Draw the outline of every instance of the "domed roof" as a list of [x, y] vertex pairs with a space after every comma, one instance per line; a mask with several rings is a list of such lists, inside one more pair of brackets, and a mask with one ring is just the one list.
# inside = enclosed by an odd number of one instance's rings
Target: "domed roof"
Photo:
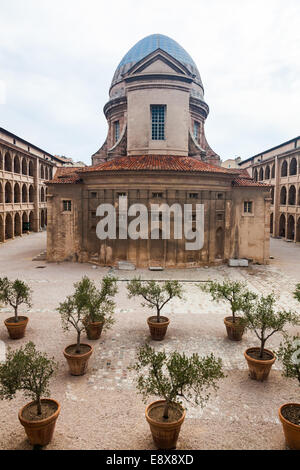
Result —
[[163, 50], [183, 64], [195, 77], [195, 81], [202, 86], [200, 75], [196, 65], [190, 55], [174, 40], [164, 35], [158, 34], [153, 34], [144, 38], [135, 44], [126, 54], [121, 61], [115, 72], [112, 82], [112, 86], [122, 79], [122, 74], [126, 73], [132, 66], [151, 53], [158, 49]]

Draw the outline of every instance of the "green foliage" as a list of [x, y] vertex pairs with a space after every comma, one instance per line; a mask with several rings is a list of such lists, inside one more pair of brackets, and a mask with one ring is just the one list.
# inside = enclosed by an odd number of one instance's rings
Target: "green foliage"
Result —
[[103, 322], [103, 329], [108, 329], [112, 326], [115, 321], [113, 317], [114, 312], [115, 308], [115, 303], [113, 299], [117, 292], [118, 291], [116, 283], [117, 282], [117, 278], [111, 276], [107, 276], [102, 279], [101, 286], [100, 290], [98, 290], [93, 282], [89, 280], [90, 286], [90, 294], [87, 300], [86, 309], [86, 314], [84, 320], [84, 324], [86, 325], [91, 322]]
[[144, 300], [141, 305], [146, 306], [151, 309], [156, 309], [157, 316], [159, 320], [161, 310], [171, 299], [176, 297], [182, 300], [183, 296], [183, 292], [182, 285], [177, 281], [167, 281], [163, 283], [160, 283], [153, 280], [149, 281], [141, 281], [140, 278], [135, 278], [127, 284], [128, 296], [130, 298], [138, 296], [142, 297]]
[[37, 404], [37, 414], [41, 414], [41, 396], [50, 396], [49, 383], [50, 379], [57, 369], [57, 364], [44, 353], [37, 351], [34, 343], [30, 342], [15, 352], [9, 349], [5, 363], [0, 364], [0, 399], [12, 399], [18, 390], [23, 391], [25, 396], [34, 400]]
[[296, 286], [296, 289], [294, 293], [294, 298], [298, 300], [300, 303], [300, 284], [299, 282]]
[[262, 357], [265, 343], [271, 336], [277, 332], [284, 332], [284, 327], [288, 324], [295, 325], [299, 323], [299, 318], [295, 312], [283, 310], [276, 311], [275, 306], [276, 300], [273, 292], [266, 296], [260, 296], [257, 301], [252, 307], [245, 311], [245, 316], [247, 324], [247, 328], [254, 331], [261, 344], [260, 358]]
[[286, 335], [284, 341], [281, 343], [277, 353], [278, 358], [280, 359], [283, 365], [283, 373], [286, 377], [295, 378], [297, 379], [300, 386], [300, 335], [298, 335], [293, 337]]
[[[200, 289], [205, 292], [210, 293], [213, 300], [217, 302], [224, 301], [229, 302], [232, 312], [233, 322], [235, 322], [237, 312], [243, 313], [244, 311], [249, 309], [254, 301], [257, 297], [256, 295], [248, 290], [245, 283], [236, 281], [224, 280], [222, 284], [214, 281], [210, 281], [202, 285], [200, 285]], [[244, 322], [244, 318], [241, 318], [242, 321]]]
[[32, 292], [29, 286], [24, 282], [18, 279], [11, 281], [6, 277], [0, 279], [0, 301], [7, 305], [9, 305], [14, 309], [15, 317], [15, 321], [18, 321], [18, 308], [22, 303], [26, 304], [30, 309], [31, 305], [31, 300]]
[[136, 383], [138, 392], [142, 395], [145, 401], [150, 396], [154, 395], [164, 399], [167, 404], [167, 408], [171, 403], [181, 404], [181, 398], [195, 405], [203, 406], [209, 397], [209, 388], [217, 389], [217, 381], [224, 377], [222, 369], [222, 362], [220, 358], [216, 359], [213, 354], [202, 358], [198, 354], [194, 354], [190, 357], [175, 351], [167, 355], [166, 351], [157, 352], [147, 344], [145, 347], [140, 348], [137, 354], [136, 363], [128, 369], [137, 371]]

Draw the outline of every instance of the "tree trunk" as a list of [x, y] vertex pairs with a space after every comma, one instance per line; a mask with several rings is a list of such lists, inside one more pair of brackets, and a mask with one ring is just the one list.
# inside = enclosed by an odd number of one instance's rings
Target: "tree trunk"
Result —
[[168, 419], [169, 417], [169, 403], [167, 400], [166, 403], [164, 407], [164, 412], [163, 417], [164, 419]]
[[260, 357], [261, 360], [263, 357], [263, 355], [265, 343], [266, 340], [263, 338], [261, 340], [260, 354], [259, 358]]
[[37, 397], [37, 414], [40, 415], [42, 414], [41, 401], [40, 397]]
[[79, 331], [77, 331], [77, 337], [76, 352], [78, 354], [80, 354], [80, 338], [81, 332]]
[[18, 321], [18, 307], [16, 307], [18, 306], [14, 307], [15, 312], [14, 317], [14, 322], [17, 323]]
[[160, 310], [161, 309], [157, 308], [157, 321], [159, 324], [160, 320]]

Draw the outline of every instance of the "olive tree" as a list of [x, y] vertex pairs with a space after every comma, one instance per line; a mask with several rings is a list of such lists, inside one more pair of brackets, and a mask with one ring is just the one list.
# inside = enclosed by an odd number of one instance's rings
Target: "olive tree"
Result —
[[170, 405], [175, 404], [182, 405], [182, 399], [195, 405], [203, 406], [210, 396], [209, 388], [217, 389], [217, 381], [224, 377], [222, 369], [222, 362], [220, 358], [215, 358], [213, 354], [205, 357], [200, 357], [197, 353], [189, 357], [176, 351], [168, 354], [164, 351], [157, 352], [147, 344], [138, 350], [135, 364], [128, 368], [137, 372], [136, 381], [137, 390], [143, 397], [145, 401], [150, 396], [154, 395], [164, 399], [165, 403], [163, 418], [168, 420]]
[[128, 297], [131, 298], [138, 296], [143, 298], [142, 306], [147, 306], [147, 307], [156, 311], [157, 321], [159, 324], [160, 320], [161, 311], [166, 304], [173, 298], [178, 297], [176, 298], [183, 299], [183, 292], [182, 285], [177, 281], [168, 281], [161, 283], [153, 280], [147, 281], [141, 281], [140, 278], [135, 278], [127, 284], [128, 293]]
[[277, 352], [278, 357], [281, 361], [283, 365], [283, 373], [286, 377], [295, 378], [298, 380], [300, 387], [300, 336], [299, 334], [295, 336], [291, 336], [285, 335], [284, 340], [281, 344]]
[[37, 410], [37, 415], [42, 415], [41, 398], [50, 395], [49, 386], [50, 379], [57, 369], [57, 365], [52, 358], [50, 358], [44, 353], [37, 351], [34, 343], [30, 342], [23, 347], [15, 351], [8, 350], [6, 361], [0, 365], [0, 399], [7, 399], [11, 400], [15, 395], [17, 391], [23, 391], [25, 396], [30, 398], [36, 402]]
[[19, 321], [18, 314], [18, 309], [20, 305], [24, 303], [30, 308], [32, 304], [31, 303], [32, 292], [29, 286], [24, 282], [18, 279], [11, 281], [6, 277], [0, 279], [0, 302], [2, 302], [6, 305], [10, 305], [14, 310], [14, 320], [16, 323]]
[[112, 276], [105, 276], [102, 280], [100, 289], [97, 289], [95, 283], [87, 278], [84, 278], [85, 287], [89, 294], [86, 299], [86, 314], [84, 320], [84, 324], [86, 325], [91, 322], [103, 322], [103, 327], [106, 329], [110, 328], [115, 321], [113, 315], [115, 308], [115, 302], [112, 300], [118, 291], [116, 283], [118, 279]]
[[259, 357], [263, 359], [263, 353], [266, 341], [273, 335], [278, 332], [284, 332], [284, 327], [288, 324], [295, 325], [299, 323], [299, 318], [294, 312], [286, 310], [275, 310], [276, 299], [274, 293], [272, 293], [265, 296], [260, 296], [255, 304], [253, 304], [247, 309], [245, 309], [244, 313], [246, 321], [246, 327], [255, 333], [260, 342], [260, 352]]

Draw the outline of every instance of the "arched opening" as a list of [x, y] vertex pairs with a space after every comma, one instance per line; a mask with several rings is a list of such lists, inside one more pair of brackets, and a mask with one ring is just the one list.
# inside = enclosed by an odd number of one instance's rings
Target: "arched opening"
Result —
[[288, 203], [290, 205], [295, 205], [296, 203], [296, 190], [294, 185], [293, 185], [289, 188], [289, 192]]
[[223, 229], [220, 227], [219, 227], [216, 232], [216, 253], [215, 258], [218, 259], [223, 259], [224, 253], [224, 236]]
[[3, 157], [1, 151], [0, 153], [0, 170], [4, 169], [3, 168]]
[[274, 187], [272, 187], [271, 190], [271, 203], [273, 206], [274, 202]]
[[12, 159], [9, 153], [7, 152], [5, 156], [5, 161], [4, 170], [8, 172], [12, 172]]
[[25, 233], [29, 231], [29, 227], [28, 216], [26, 212], [24, 212], [22, 216], [22, 232]]
[[275, 164], [273, 164], [272, 167], [271, 173], [271, 177], [272, 179], [275, 178]]
[[5, 185], [5, 203], [10, 203], [14, 202], [12, 200], [12, 187], [10, 182], [7, 182]]
[[23, 175], [27, 175], [28, 171], [27, 160], [25, 157], [22, 160], [22, 173]]
[[287, 162], [288, 161], [284, 160], [281, 167], [281, 175], [282, 177], [286, 177], [287, 175], [287, 169], [288, 167]]
[[33, 231], [34, 229], [34, 214], [32, 210], [29, 215], [29, 231]]
[[13, 229], [12, 216], [9, 214], [7, 214], [5, 220], [5, 239], [9, 239], [13, 238]]
[[292, 158], [291, 162], [290, 163], [289, 174], [292, 175], [296, 175], [297, 173], [297, 162], [296, 158]]
[[40, 223], [42, 230], [45, 226], [45, 216], [43, 208], [41, 211], [40, 218]]
[[296, 237], [296, 241], [299, 242], [300, 242], [300, 218], [299, 216], [297, 223]]
[[26, 184], [23, 184], [22, 189], [22, 202], [25, 203], [28, 201], [28, 193]]
[[264, 178], [264, 171], [262, 167], [261, 167], [259, 171], [259, 179], [261, 182]]
[[22, 232], [21, 227], [21, 219], [19, 213], [17, 213], [15, 214], [14, 223], [14, 236], [21, 236]]
[[46, 165], [45, 170], [45, 179], [48, 180], [48, 168]]
[[53, 176], [53, 170], [51, 167], [50, 170], [49, 179], [52, 180]]
[[295, 234], [295, 221], [294, 216], [290, 215], [289, 215], [288, 219], [287, 234], [287, 239], [292, 240], [294, 240]]
[[282, 205], [286, 205], [286, 200], [287, 192], [285, 187], [284, 185], [281, 189], [280, 194], [280, 204]]
[[14, 158], [14, 173], [20, 174], [20, 161], [19, 156], [16, 155]]
[[281, 214], [279, 222], [279, 236], [285, 238], [286, 224], [286, 219], [284, 214]]
[[270, 179], [270, 169], [269, 165], [267, 165], [265, 173], [265, 179]]
[[17, 183], [15, 183], [14, 188], [14, 203], [19, 203], [21, 202], [20, 185]]
[[32, 160], [30, 160], [29, 163], [29, 176], [32, 176], [33, 178], [34, 174], [34, 166]]
[[40, 167], [40, 178], [43, 179], [44, 179], [44, 167], [42, 164]]
[[30, 185], [29, 188], [29, 202], [34, 202], [34, 189], [32, 185]]
[[41, 202], [44, 202], [45, 200], [45, 191], [43, 185], [41, 188], [40, 198]]
[[256, 168], [254, 171], [254, 180], [257, 181], [258, 181], [258, 173]]
[[45, 209], [45, 226], [47, 226], [47, 209]]
[[0, 203], [3, 203], [3, 186], [0, 180]]
[[4, 236], [5, 236], [4, 233], [3, 228], [4, 230], [4, 224], [3, 217], [4, 216], [0, 215], [0, 243], [3, 243], [5, 241]]
[[273, 234], [273, 222], [274, 218], [273, 217], [273, 213], [271, 213], [270, 216], [270, 234]]

